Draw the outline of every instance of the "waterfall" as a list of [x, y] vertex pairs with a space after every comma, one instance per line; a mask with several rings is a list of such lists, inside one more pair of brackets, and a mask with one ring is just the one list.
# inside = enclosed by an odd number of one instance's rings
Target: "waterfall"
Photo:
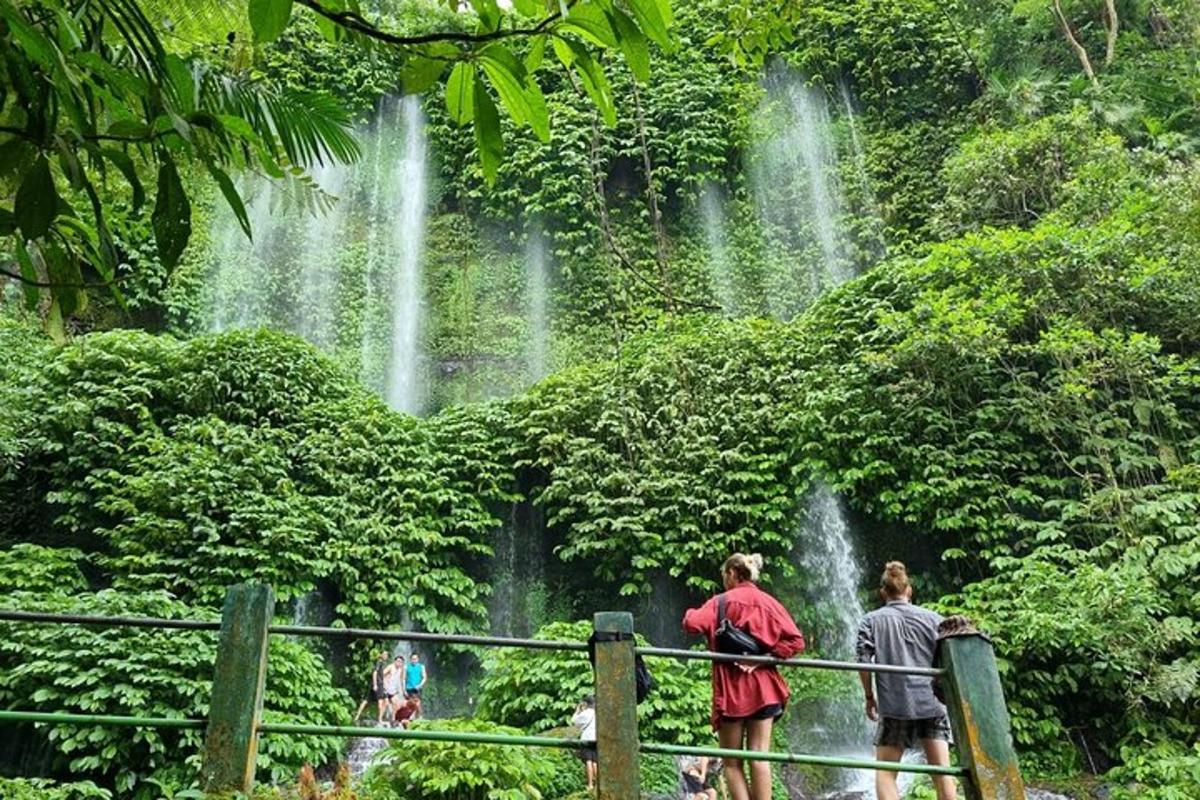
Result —
[[[808, 602], [820, 620], [810, 634], [823, 659], [854, 660], [857, 626], [866, 612], [858, 596], [863, 576], [856, 557], [849, 526], [840, 500], [826, 484], [817, 481], [810, 495], [795, 559], [805, 581], [804, 587]], [[800, 734], [808, 747], [816, 747], [818, 752], [873, 759], [873, 728], [865, 716], [857, 675], [846, 674], [842, 676], [844, 684], [836, 696], [820, 704], [812, 718], [815, 723], [811, 729]], [[868, 791], [874, 786], [873, 772], [842, 769], [840, 776], [841, 789], [851, 792]]]
[[397, 102], [389, 98], [397, 123], [393, 128], [401, 138], [402, 155], [387, 178], [391, 191], [383, 194], [385, 201], [377, 211], [387, 215], [382, 219], [376, 218], [383, 228], [386, 245], [381, 255], [395, 260], [393, 268], [390, 367], [388, 374], [387, 401], [392, 408], [414, 414], [419, 413], [423, 402], [420, 347], [422, 291], [421, 259], [423, 255], [426, 223], [427, 179], [425, 124], [419, 96], [408, 96]]
[[775, 316], [789, 317], [827, 289], [854, 276], [847, 258], [840, 229], [844, 202], [837, 176], [837, 155], [825, 93], [787, 70], [771, 69], [764, 82], [765, 97], [759, 118], [766, 129], [758, 131], [759, 141], [751, 154], [750, 182], [769, 245], [791, 274], [781, 275], [782, 285], [772, 288], [770, 298]]
[[[300, 292], [294, 307], [294, 323], [291, 329], [320, 348], [329, 349], [336, 343], [336, 296], [338, 281], [338, 270], [333, 258], [339, 247], [345, 212], [346, 203], [338, 202], [325, 212], [309, 219], [305, 225], [298, 259], [300, 263]], [[310, 175], [322, 191], [333, 197], [342, 197], [347, 184], [348, 169], [340, 165], [328, 164], [315, 167]]]
[[299, 203], [284, 184], [248, 175], [240, 184], [255, 239], [247, 241], [233, 213], [221, 207], [217, 213], [209, 255], [210, 278], [207, 282], [207, 329], [218, 331], [251, 326], [267, 326], [294, 333], [352, 363], [358, 359], [360, 377], [398, 410], [419, 414], [425, 397], [425, 371], [421, 345], [423, 284], [422, 269], [429, 187], [424, 120], [418, 97], [384, 98], [374, 122], [357, 132], [365, 150], [362, 162], [352, 165], [316, 165], [309, 172], [313, 190], [326, 196], [330, 202]]
[[546, 246], [542, 231], [538, 227], [528, 238], [525, 250], [526, 285], [528, 301], [529, 335], [526, 361], [530, 378], [536, 382], [548, 374], [548, 351], [549, 329], [547, 287], [548, 282], [546, 258]]
[[875, 259], [882, 258], [886, 253], [887, 246], [883, 230], [883, 219], [867, 168], [865, 151], [858, 126], [857, 117], [849, 88], [845, 80], [839, 80], [837, 85], [843, 108], [843, 117], [847, 123], [861, 213], [865, 216], [869, 217], [874, 228], [871, 245]]
[[724, 204], [719, 186], [709, 180], [705, 185], [700, 196], [699, 203], [701, 222], [708, 251], [708, 270], [714, 296], [726, 315], [732, 315], [735, 311], [735, 297], [732, 265], [726, 238]]

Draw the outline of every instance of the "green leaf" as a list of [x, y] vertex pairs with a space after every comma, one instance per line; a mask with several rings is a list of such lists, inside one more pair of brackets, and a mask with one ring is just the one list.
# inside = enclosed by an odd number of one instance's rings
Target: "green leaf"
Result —
[[498, 112], [491, 97], [482, 83], [477, 81], [474, 84], [473, 100], [476, 143], [485, 179], [489, 185], [494, 183], [503, 155], [503, 143]]
[[252, 233], [249, 219], [243, 202], [229, 175], [211, 162], [207, 164], [209, 172], [217, 183], [228, 204], [235, 215], [240, 225], [248, 238], [252, 239]]
[[446, 102], [451, 119], [459, 125], [465, 125], [473, 119], [474, 112], [473, 107], [474, 87], [476, 83], [476, 69], [473, 63], [460, 62], [452, 69], [446, 88]]
[[614, 8], [611, 17], [614, 27], [619, 35], [620, 45], [628, 65], [636, 80], [642, 83], [648, 81], [650, 73], [650, 58], [648, 41], [634, 21], [620, 9]]
[[[638, 25], [645, 35], [665, 50], [671, 50], [672, 44], [668, 29], [670, 9], [669, 3], [661, 4], [655, 0], [628, 0], [628, 4]], [[664, 19], [663, 10], [664, 4], [667, 15]]]
[[27, 239], [37, 239], [47, 233], [56, 214], [59, 201], [49, 162], [43, 153], [37, 159], [24, 177], [16, 193], [14, 210], [17, 226]]
[[129, 184], [132, 192], [132, 202], [134, 211], [140, 210], [145, 201], [144, 189], [132, 159], [123, 151], [113, 148], [102, 148], [97, 151], [104, 159], [110, 162], [119, 169]]
[[501, 14], [496, 0], [470, 0], [471, 5], [480, 19], [483, 31], [489, 33], [497, 30], [501, 19]]
[[586, 92], [593, 101], [605, 122], [610, 127], [616, 124], [616, 111], [612, 91], [601, 66], [594, 60], [584, 46], [576, 42], [566, 41], [572, 53], [574, 66], [580, 76]]
[[596, 4], [586, 4], [573, 7], [564, 21], [558, 25], [558, 30], [576, 32], [584, 38], [602, 47], [615, 47], [617, 43], [617, 38], [605, 14]]
[[531, 45], [529, 50], [524, 59], [524, 65], [526, 72], [531, 74], [539, 69], [543, 61], [545, 48], [546, 36], [537, 36]]
[[526, 124], [530, 113], [523, 83], [525, 74], [523, 66], [508, 50], [499, 45], [491, 45], [480, 53], [479, 61], [492, 86], [496, 89], [502, 103], [515, 123], [521, 125]]
[[0, 2], [0, 17], [7, 22], [12, 38], [30, 58], [46, 71], [51, 73], [56, 72], [57, 62], [54, 44], [26, 20], [25, 15], [7, 2]]
[[405, 94], [419, 94], [423, 93], [436, 84], [448, 66], [448, 62], [440, 59], [432, 59], [421, 56], [413, 56], [407, 61], [401, 75], [401, 83]]
[[111, 124], [107, 130], [107, 135], [115, 137], [130, 139], [144, 139], [149, 138], [152, 133], [152, 128], [141, 121], [129, 119], [118, 120]]
[[533, 77], [529, 76], [526, 83], [525, 96], [529, 114], [528, 122], [531, 129], [542, 142], [548, 142], [550, 138], [550, 130], [549, 115], [544, 95], [539, 85]]
[[537, 0], [513, 0], [512, 6], [522, 15], [528, 17], [539, 17], [545, 12], [545, 4]]
[[155, 207], [152, 214], [152, 223], [160, 259], [164, 266], [171, 268], [177, 263], [190, 237], [191, 229], [191, 219], [190, 204], [173, 161], [167, 158], [160, 164]]
[[286, 28], [292, 11], [292, 0], [249, 0], [248, 9], [251, 27], [253, 31], [255, 42], [260, 43], [272, 42], [280, 36]]
[[168, 54], [165, 59], [167, 72], [171, 87], [178, 101], [178, 108], [186, 113], [195, 109], [195, 76], [190, 66], [176, 54]]

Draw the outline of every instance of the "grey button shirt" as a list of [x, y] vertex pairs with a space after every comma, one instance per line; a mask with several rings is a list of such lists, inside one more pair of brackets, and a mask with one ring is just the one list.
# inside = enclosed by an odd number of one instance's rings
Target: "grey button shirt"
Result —
[[[863, 619], [857, 632], [856, 653], [859, 662], [922, 667], [932, 667], [938, 626], [942, 618], [936, 613], [902, 600], [888, 602], [885, 606], [867, 614]], [[904, 720], [936, 718], [946, 713], [945, 708], [935, 697], [932, 688], [933, 679], [926, 676], [877, 673], [875, 679], [880, 716]]]

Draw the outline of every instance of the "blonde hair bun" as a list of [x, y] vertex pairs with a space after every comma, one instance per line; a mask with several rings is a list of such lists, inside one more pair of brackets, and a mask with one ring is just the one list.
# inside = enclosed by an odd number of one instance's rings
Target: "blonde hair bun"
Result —
[[732, 571], [740, 579], [754, 582], [758, 580], [764, 564], [763, 557], [757, 553], [748, 555], [740, 553], [735, 553], [727, 558], [723, 566], [723, 572]]

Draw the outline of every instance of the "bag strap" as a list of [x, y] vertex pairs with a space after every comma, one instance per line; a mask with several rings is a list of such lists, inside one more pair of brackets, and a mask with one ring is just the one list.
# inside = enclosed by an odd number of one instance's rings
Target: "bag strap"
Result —
[[718, 597], [717, 610], [717, 628], [720, 628], [726, 619], [726, 602], [725, 593], [721, 593]]

